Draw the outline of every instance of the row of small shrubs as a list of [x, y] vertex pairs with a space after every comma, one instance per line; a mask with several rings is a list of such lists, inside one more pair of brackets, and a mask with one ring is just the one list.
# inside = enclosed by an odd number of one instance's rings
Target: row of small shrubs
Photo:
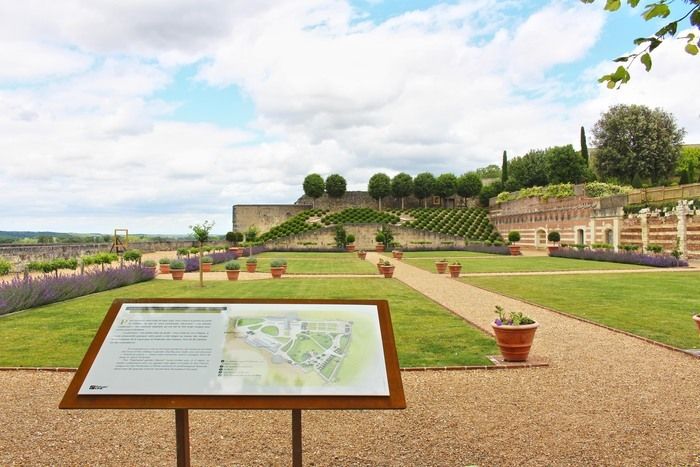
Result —
[[469, 240], [482, 241], [494, 241], [501, 240], [500, 235], [487, 217], [487, 210], [480, 208], [418, 208], [405, 211], [400, 211], [412, 216], [415, 220], [402, 224], [407, 227], [464, 237]]
[[74, 298], [89, 294], [125, 286], [153, 279], [155, 272], [137, 265], [132, 265], [127, 267], [109, 268], [104, 271], [99, 270], [91, 271], [78, 275], [45, 276], [37, 277], [15, 278], [10, 281], [0, 282], [0, 315]]
[[504, 255], [510, 255], [510, 252], [507, 246], [505, 246], [503, 242], [499, 241], [493, 242], [489, 241], [483, 242], [474, 242], [470, 241], [465, 245], [464, 250], [466, 251], [482, 253]]
[[670, 255], [651, 255], [630, 251], [615, 252], [615, 251], [604, 249], [594, 250], [596, 249], [561, 248], [557, 250], [550, 252], [550, 256], [557, 257], [598, 261], [603, 261], [659, 267], [683, 267], [688, 266], [688, 262]]
[[[199, 247], [184, 247], [176, 249], [177, 256], [186, 256], [195, 255], [199, 253], [200, 249]], [[214, 246], [206, 245], [201, 248], [203, 253], [207, 253], [220, 251], [222, 252], [227, 250], [227, 246]]]
[[[199, 270], [199, 257], [194, 256], [181, 259], [172, 260], [168, 258], [161, 258], [159, 261], [160, 264], [169, 264], [172, 269], [180, 269], [184, 268], [186, 272], [191, 272]], [[216, 264], [225, 263], [232, 260], [236, 260], [237, 256], [234, 252], [225, 251], [210, 254], [202, 257], [202, 263]]]
[[369, 208], [348, 208], [341, 211], [323, 217], [321, 221], [324, 225], [343, 224], [381, 223], [382, 224], [396, 224], [400, 222], [399, 216], [387, 211], [379, 211]]

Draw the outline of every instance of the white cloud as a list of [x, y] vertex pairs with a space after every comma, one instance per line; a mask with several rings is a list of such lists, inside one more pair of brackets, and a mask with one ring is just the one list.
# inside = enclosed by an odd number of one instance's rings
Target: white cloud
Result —
[[[219, 232], [229, 229], [231, 203], [292, 202], [301, 194], [301, 180], [311, 172], [344, 174], [350, 189], [363, 189], [372, 172], [461, 172], [499, 161], [504, 148], [512, 157], [533, 148], [577, 142], [579, 125], [590, 127], [607, 105], [620, 100], [658, 105], [676, 114], [692, 136], [697, 134], [697, 111], [685, 90], [698, 74], [697, 63], [666, 46], [658, 49], [654, 74], [639, 72], [622, 92], [612, 93], [583, 82], [594, 82], [593, 76], [582, 76], [579, 82], [566, 82], [551, 73], [557, 66], [581, 60], [594, 46], [606, 18], [601, 10], [574, 3], [553, 2], [526, 18], [518, 18], [521, 2], [488, 0], [468, 1], [409, 12], [377, 24], [342, 0], [239, 1], [217, 0], [42, 2], [30, 0], [16, 4], [0, 4], [0, 40], [12, 46], [0, 53], [0, 82], [27, 80], [38, 85], [0, 88], [0, 181], [5, 193], [0, 203], [4, 229], [109, 230], [117, 226], [143, 232], [184, 233], [191, 223], [213, 218]], [[172, 82], [181, 65], [195, 63], [200, 67], [197, 79], [212, 86], [236, 85], [250, 99], [256, 111], [254, 121], [243, 129], [224, 129], [215, 125], [166, 121], [177, 104], [153, 97]], [[588, 97], [583, 104], [569, 104], [581, 95]]]

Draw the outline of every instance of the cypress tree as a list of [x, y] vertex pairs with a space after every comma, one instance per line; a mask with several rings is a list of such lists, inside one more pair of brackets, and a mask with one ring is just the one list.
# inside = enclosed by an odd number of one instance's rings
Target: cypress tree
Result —
[[585, 129], [582, 125], [580, 130], [581, 150], [581, 154], [585, 161], [586, 161], [586, 165], [588, 166], [589, 159], [589, 155], [587, 145], [585, 133]]
[[505, 184], [508, 178], [508, 167], [507, 154], [505, 150], [503, 152], [502, 162], [501, 175], [501, 181], [504, 185]]

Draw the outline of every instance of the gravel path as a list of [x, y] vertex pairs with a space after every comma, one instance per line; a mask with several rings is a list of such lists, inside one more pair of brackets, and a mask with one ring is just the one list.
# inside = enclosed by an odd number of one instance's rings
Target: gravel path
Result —
[[[700, 465], [700, 360], [621, 335], [394, 261], [395, 277], [488, 330], [494, 304], [525, 311], [541, 323], [532, 353], [550, 363], [548, 368], [486, 371], [408, 372], [402, 373], [408, 406], [404, 411], [304, 411], [304, 465], [514, 465], [617, 465]], [[57, 410], [57, 406], [73, 373], [6, 371], [0, 373], [0, 465], [174, 465], [174, 415], [172, 411]], [[290, 412], [250, 411], [192, 411], [191, 418], [192, 461], [195, 466], [226, 465], [290, 465]], [[368, 254], [368, 260], [376, 263], [377, 255]]]

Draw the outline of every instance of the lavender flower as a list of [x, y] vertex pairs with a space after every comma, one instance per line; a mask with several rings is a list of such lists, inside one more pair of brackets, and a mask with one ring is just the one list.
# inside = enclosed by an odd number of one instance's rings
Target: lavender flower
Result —
[[573, 248], [559, 248], [558, 250], [550, 252], [550, 257], [557, 257], [598, 261], [604, 261], [631, 264], [635, 264], [656, 267], [688, 267], [687, 261], [679, 259], [669, 255], [649, 255], [632, 251], [617, 252], [610, 250], [597, 250], [585, 249], [581, 250]]

